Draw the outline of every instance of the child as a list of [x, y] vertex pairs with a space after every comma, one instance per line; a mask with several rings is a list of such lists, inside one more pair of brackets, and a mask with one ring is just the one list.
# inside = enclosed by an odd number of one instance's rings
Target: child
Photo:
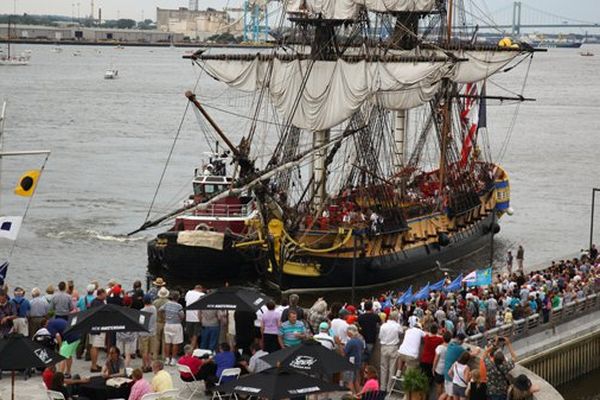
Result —
[[487, 400], [487, 388], [486, 383], [481, 382], [481, 375], [479, 369], [474, 369], [471, 374], [471, 379], [466, 390], [467, 398], [469, 400]]

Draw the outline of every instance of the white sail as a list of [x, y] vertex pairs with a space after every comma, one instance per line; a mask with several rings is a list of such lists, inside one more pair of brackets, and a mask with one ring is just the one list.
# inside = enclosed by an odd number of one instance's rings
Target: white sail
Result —
[[287, 62], [277, 58], [268, 61], [258, 56], [252, 60], [220, 60], [208, 59], [199, 64], [208, 74], [234, 88], [245, 91], [255, 91], [266, 85], [269, 91], [270, 99], [280, 114], [298, 128], [313, 130], [324, 130], [334, 127], [349, 118], [367, 101], [380, 101], [394, 109], [413, 108], [430, 100], [440, 79], [451, 73], [454, 63], [447, 61], [410, 62], [402, 61], [368, 61], [348, 62], [340, 59], [336, 61], [317, 61], [295, 59]]
[[465, 59], [465, 61], [458, 63], [451, 78], [457, 83], [471, 83], [483, 80], [495, 74], [505, 67], [518, 56], [522, 54], [520, 51], [505, 51], [455, 50], [451, 52], [459, 59]]
[[347, 20], [356, 18], [361, 7], [365, 7], [367, 10], [375, 12], [430, 12], [436, 4], [436, 0], [288, 0], [287, 11], [291, 13], [306, 13], [326, 19], [336, 19]]

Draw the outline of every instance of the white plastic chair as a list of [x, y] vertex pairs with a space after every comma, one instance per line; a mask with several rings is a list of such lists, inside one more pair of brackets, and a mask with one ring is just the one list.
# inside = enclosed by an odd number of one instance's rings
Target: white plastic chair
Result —
[[[191, 399], [195, 393], [202, 389], [198, 386], [202, 383], [197, 380], [189, 367], [185, 365], [177, 364], [177, 368], [179, 373], [179, 377], [182, 382], [187, 390], [190, 390], [191, 393], [188, 399]], [[191, 376], [192, 381], [187, 381], [182, 378], [182, 373], [186, 374]]]
[[178, 397], [179, 391], [178, 389], [168, 389], [170, 390], [166, 390], [159, 393], [149, 393], [143, 396], [141, 400], [163, 400], [170, 399], [174, 400]]
[[47, 390], [46, 393], [49, 400], [65, 400], [65, 399], [64, 395], [60, 392], [51, 390]]
[[222, 397], [227, 397], [231, 398], [233, 396], [237, 400], [238, 398], [235, 392], [230, 394], [222, 395], [218, 389], [224, 377], [234, 377], [236, 381], [241, 373], [241, 368], [229, 368], [223, 370], [221, 375], [214, 389], [212, 399], [218, 398], [220, 400], [224, 399]]

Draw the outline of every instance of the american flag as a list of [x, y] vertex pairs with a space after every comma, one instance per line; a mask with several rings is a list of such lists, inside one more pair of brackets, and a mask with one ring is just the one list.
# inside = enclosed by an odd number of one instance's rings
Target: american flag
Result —
[[462, 125], [466, 128], [467, 132], [462, 146], [461, 153], [460, 166], [465, 167], [477, 136], [478, 129], [486, 126], [486, 114], [485, 91], [485, 86], [474, 83], [467, 83], [465, 90], [466, 97], [461, 115], [461, 119]]

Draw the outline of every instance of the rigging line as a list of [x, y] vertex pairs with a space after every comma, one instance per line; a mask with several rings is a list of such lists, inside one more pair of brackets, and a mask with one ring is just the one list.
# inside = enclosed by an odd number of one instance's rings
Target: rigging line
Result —
[[[161, 186], [163, 181], [166, 174], [167, 169], [173, 154], [174, 150], [182, 129], [187, 113], [189, 109], [190, 101], [186, 101], [185, 109], [180, 121], [177, 131], [172, 144], [166, 161], [163, 169], [157, 186], [155, 191], [149, 208], [144, 222], [148, 222], [150, 215], [152, 211], [158, 195]], [[203, 69], [201, 69], [193, 89], [194, 93], [198, 86], [200, 80], [202, 76]]]
[[[501, 162], [502, 161], [506, 153], [510, 140], [512, 136], [520, 108], [522, 103], [517, 103], [515, 112], [511, 121], [507, 135], [502, 147], [497, 161]], [[522, 86], [521, 93], [523, 93], [527, 82], [531, 67], [533, 59], [533, 53], [530, 57], [530, 60]]]
[[[26, 209], [25, 210], [22, 218], [22, 222], [26, 221], [25, 220], [33, 200], [35, 192], [37, 189], [37, 185], [34, 189], [34, 191], [27, 201]], [[38, 179], [38, 180], [41, 178], [50, 155], [50, 153], [47, 153], [43, 163], [40, 169], [40, 173]], [[7, 261], [10, 260], [11, 257], [13, 253], [17, 243], [17, 239], [15, 239], [12, 243], [9, 252], [8, 256]]]

